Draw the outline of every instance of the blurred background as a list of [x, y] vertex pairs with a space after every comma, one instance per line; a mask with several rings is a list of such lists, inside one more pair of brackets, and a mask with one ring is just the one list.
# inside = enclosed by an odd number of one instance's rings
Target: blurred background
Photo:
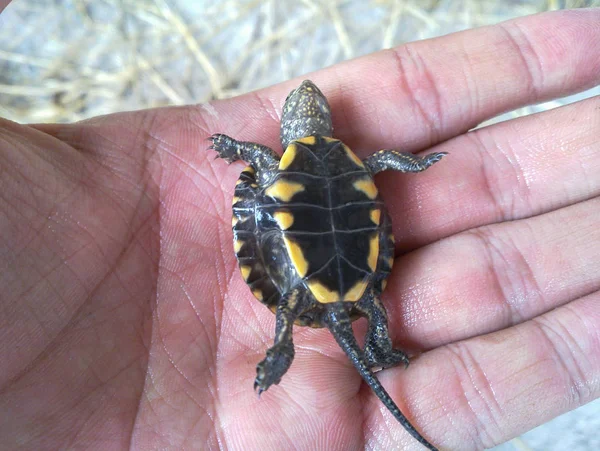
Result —
[[[410, 41], [424, 39], [464, 29], [497, 23], [515, 17], [556, 9], [600, 6], [600, 0], [521, 0], [413, 0], [214, 0], [210, 1], [154, 0], [14, 0], [0, 16], [0, 116], [20, 122], [70, 122], [106, 113], [168, 105], [194, 104], [232, 96], [263, 87], [351, 58]], [[600, 451], [600, 399], [493, 449], [497, 451], [531, 450], [540, 451]], [[582, 94], [517, 110], [493, 119], [497, 121], [555, 107], [600, 93], [599, 87]]]

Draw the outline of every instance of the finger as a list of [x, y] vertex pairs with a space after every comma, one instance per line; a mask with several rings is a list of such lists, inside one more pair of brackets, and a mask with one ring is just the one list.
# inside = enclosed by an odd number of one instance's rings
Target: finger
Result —
[[[380, 377], [396, 398], [406, 399], [406, 409], [416, 417], [425, 435], [442, 448], [467, 450], [482, 449], [501, 443], [557, 416], [597, 398], [600, 394], [600, 312], [597, 307], [600, 297], [597, 292], [535, 319], [514, 327], [431, 351], [424, 355], [407, 370], [396, 368], [380, 373]], [[370, 409], [372, 415], [366, 430], [376, 431], [376, 425], [389, 414], [373, 404]], [[408, 437], [401, 429], [396, 438], [397, 443], [404, 443]], [[377, 437], [374, 433], [368, 440], [376, 444]], [[393, 441], [387, 448], [395, 448]]]
[[[418, 347], [429, 348], [513, 325], [521, 322], [600, 289], [598, 270], [600, 266], [600, 199], [594, 199], [529, 219], [497, 224], [472, 230], [441, 241], [398, 259], [383, 299], [388, 309], [391, 323], [397, 325], [395, 332], [400, 332], [396, 342], [406, 344], [413, 340], [419, 343]], [[403, 330], [398, 331], [399, 325], [404, 325]]]
[[[357, 149], [361, 157], [381, 147], [402, 147], [406, 150], [420, 149], [465, 132], [484, 120], [511, 109], [579, 91], [597, 84], [600, 79], [600, 10], [561, 11], [521, 18], [498, 25], [471, 30], [442, 37], [408, 44], [331, 67], [310, 75], [327, 96], [332, 106], [335, 135]], [[280, 109], [287, 93], [299, 83], [297, 79], [228, 101], [215, 102], [198, 118], [205, 135], [225, 130], [236, 138], [255, 140], [278, 148]]]
[[392, 216], [398, 251], [406, 251], [456, 233], [486, 224], [524, 218], [543, 213], [600, 195], [600, 96], [587, 100], [549, 111], [493, 125], [456, 138], [435, 148], [435, 150], [448, 151], [450, 155], [424, 173], [413, 177], [391, 173], [383, 174], [377, 181]]

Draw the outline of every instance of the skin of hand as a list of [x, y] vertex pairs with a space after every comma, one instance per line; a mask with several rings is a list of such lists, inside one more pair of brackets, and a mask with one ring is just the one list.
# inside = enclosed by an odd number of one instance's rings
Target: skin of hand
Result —
[[[295, 329], [296, 359], [281, 383], [257, 398], [252, 389], [256, 366], [273, 340], [274, 315], [255, 300], [239, 274], [232, 247], [230, 198], [243, 163], [228, 166], [206, 150], [210, 134], [217, 132], [279, 148], [279, 116], [285, 96], [299, 81], [293, 80], [271, 88], [211, 104], [114, 114], [67, 125], [23, 125], [0, 120], [0, 437], [8, 449], [331, 449], [420, 449], [364, 384], [326, 329]], [[377, 374], [397, 404], [424, 436], [442, 449], [478, 450], [498, 444], [600, 396], [600, 98], [593, 98], [556, 109], [470, 131], [481, 122], [504, 111], [580, 91], [600, 83], [600, 9], [548, 13], [406, 45], [338, 65], [310, 75], [331, 101], [335, 133], [363, 158], [380, 147], [449, 152], [444, 160], [421, 175], [385, 173], [376, 179], [392, 217], [397, 243], [395, 268], [384, 296], [394, 345], [417, 355], [408, 369], [392, 368]], [[356, 336], [364, 336], [365, 321], [355, 322]]]

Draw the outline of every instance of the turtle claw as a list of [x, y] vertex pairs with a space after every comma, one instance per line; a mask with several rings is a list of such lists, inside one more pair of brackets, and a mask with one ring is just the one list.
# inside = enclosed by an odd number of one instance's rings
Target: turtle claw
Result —
[[441, 160], [444, 156], [448, 154], [447, 152], [436, 152], [438, 153], [433, 153], [428, 155], [424, 157], [423, 163], [426, 168]]
[[207, 139], [213, 143], [208, 147], [209, 150], [213, 150], [217, 152], [217, 157], [225, 160], [229, 164], [235, 161], [240, 159], [239, 152], [239, 143], [226, 135], [222, 134], [214, 134]]
[[393, 367], [404, 363], [405, 370], [408, 368], [410, 361], [407, 355], [402, 351], [395, 349], [390, 349], [386, 351], [369, 346], [365, 349], [365, 353], [368, 365], [372, 368], [378, 368], [383, 369]]
[[260, 394], [268, 389], [272, 385], [278, 385], [282, 377], [288, 370], [292, 362], [294, 355], [293, 346], [289, 347], [275, 345], [267, 351], [265, 359], [258, 364], [256, 369], [257, 375], [254, 384], [254, 389]]

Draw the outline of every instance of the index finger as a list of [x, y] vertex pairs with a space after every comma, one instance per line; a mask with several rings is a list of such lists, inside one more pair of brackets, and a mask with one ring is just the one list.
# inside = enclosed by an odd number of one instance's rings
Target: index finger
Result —
[[[335, 136], [349, 143], [361, 157], [381, 147], [401, 147], [405, 150], [414, 150], [426, 147], [467, 131], [486, 119], [512, 109], [580, 91], [595, 85], [600, 79], [600, 9], [571, 11], [559, 11], [525, 17], [499, 24], [399, 46], [337, 65], [309, 75], [328, 97], [332, 107]], [[299, 83], [297, 79], [233, 99], [212, 103], [211, 115], [204, 111], [198, 119], [204, 134], [225, 131], [239, 139], [258, 141], [278, 149], [280, 109], [287, 93]]]

